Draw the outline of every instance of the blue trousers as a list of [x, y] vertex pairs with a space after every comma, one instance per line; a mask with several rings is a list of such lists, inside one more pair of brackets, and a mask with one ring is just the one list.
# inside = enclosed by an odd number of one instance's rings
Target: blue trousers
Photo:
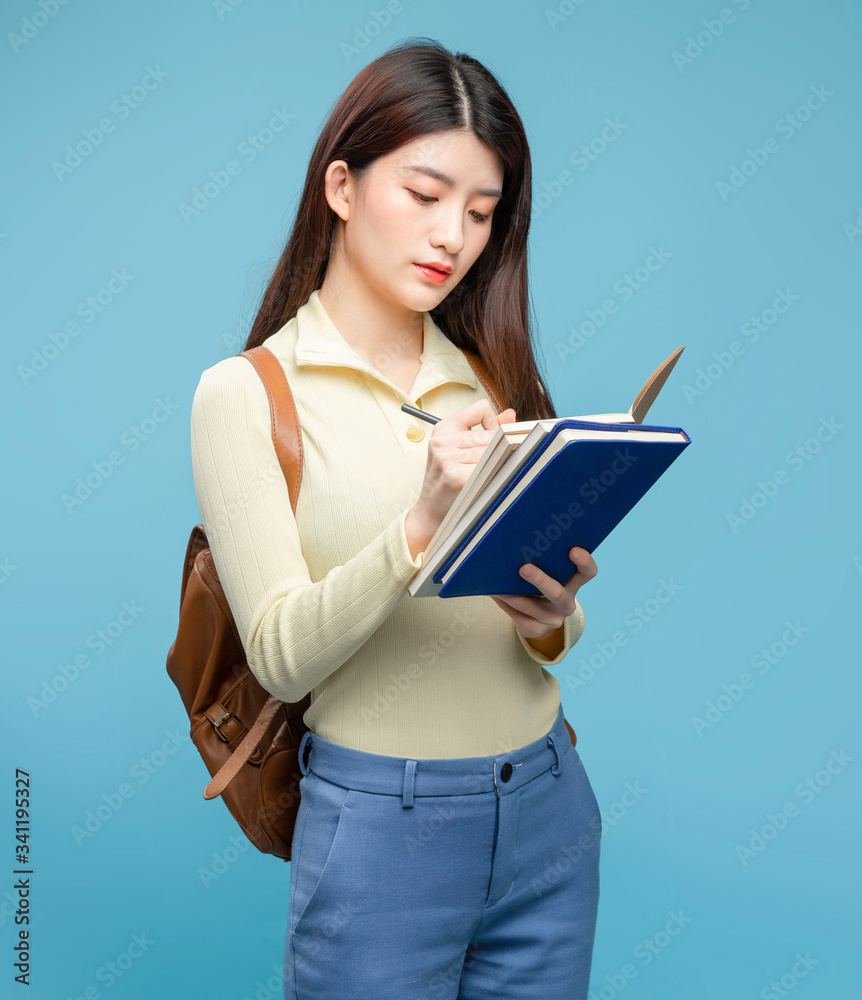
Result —
[[562, 708], [547, 735], [515, 751], [484, 757], [416, 760], [353, 750], [306, 732], [300, 745], [301, 795], [292, 845], [288, 923], [284, 954], [284, 1000], [583, 1000], [587, 999], [598, 903], [601, 817], [587, 774], [565, 726]]

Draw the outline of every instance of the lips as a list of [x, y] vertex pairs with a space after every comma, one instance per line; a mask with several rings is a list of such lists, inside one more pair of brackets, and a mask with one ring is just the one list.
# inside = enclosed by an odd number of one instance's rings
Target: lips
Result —
[[436, 266], [428, 264], [422, 264], [414, 263], [414, 267], [423, 275], [428, 279], [438, 284], [444, 282], [449, 275], [450, 272], [445, 271]]
[[419, 263], [419, 266], [425, 267], [440, 271], [447, 274], [451, 273], [453, 269], [451, 265], [436, 261], [432, 261], [430, 262], [423, 262]]

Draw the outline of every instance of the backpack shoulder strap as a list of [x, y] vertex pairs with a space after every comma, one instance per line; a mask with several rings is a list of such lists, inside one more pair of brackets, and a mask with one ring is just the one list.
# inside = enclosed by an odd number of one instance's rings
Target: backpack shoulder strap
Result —
[[265, 386], [269, 401], [274, 446], [287, 484], [292, 508], [295, 514], [302, 475], [302, 441], [295, 402], [282, 365], [269, 349], [261, 345], [240, 353], [254, 366]]
[[480, 381], [499, 412], [501, 412], [506, 408], [502, 400], [497, 386], [486, 366], [479, 356], [474, 352], [462, 349], [462, 352], [470, 363]]
[[[267, 347], [259, 346], [240, 353], [253, 364], [265, 386], [269, 400], [272, 425], [272, 434], [276, 452], [288, 486], [292, 507], [295, 512], [302, 475], [302, 442], [296, 406], [282, 365]], [[499, 390], [486, 365], [474, 351], [462, 350], [465, 356], [499, 412], [505, 409]]]
[[[288, 488], [292, 508], [295, 514], [302, 473], [302, 445], [298, 417], [293, 397], [282, 365], [269, 349], [261, 345], [240, 353], [251, 362], [264, 384], [269, 401], [273, 442]], [[280, 711], [284, 703], [273, 694], [269, 694], [252, 727], [230, 757], [212, 777], [204, 790], [204, 799], [219, 797], [227, 785], [238, 773], [262, 740], [276, 716], [281, 717]]]

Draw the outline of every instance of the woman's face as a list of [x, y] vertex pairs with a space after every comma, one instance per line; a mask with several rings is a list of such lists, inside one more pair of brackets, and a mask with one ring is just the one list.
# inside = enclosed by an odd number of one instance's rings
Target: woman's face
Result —
[[[353, 277], [366, 283], [377, 293], [420, 313], [436, 307], [464, 277], [489, 241], [493, 211], [502, 194], [503, 166], [496, 152], [468, 132], [456, 130], [425, 135], [374, 161], [359, 181], [349, 172], [343, 160], [335, 161], [327, 169], [327, 197], [340, 218], [341, 251]], [[437, 264], [444, 272], [422, 269], [420, 264]]]

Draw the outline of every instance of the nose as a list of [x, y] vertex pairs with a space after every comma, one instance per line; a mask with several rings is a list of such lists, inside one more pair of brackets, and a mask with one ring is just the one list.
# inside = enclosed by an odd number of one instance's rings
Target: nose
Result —
[[431, 242], [434, 247], [439, 247], [445, 250], [446, 254], [454, 256], [462, 250], [464, 245], [464, 224], [461, 209], [449, 208], [441, 211], [437, 214], [431, 237]]

